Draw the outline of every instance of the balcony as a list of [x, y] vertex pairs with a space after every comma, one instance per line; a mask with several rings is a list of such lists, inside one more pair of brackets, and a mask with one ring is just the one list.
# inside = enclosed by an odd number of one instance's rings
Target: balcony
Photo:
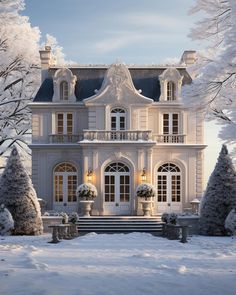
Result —
[[74, 135], [76, 134], [71, 135], [65, 134], [52, 134], [54, 135], [49, 135], [49, 142], [52, 143], [77, 143], [79, 141], [83, 140], [83, 134]]
[[151, 131], [136, 131], [130, 130], [116, 131], [96, 130], [85, 130], [84, 133], [84, 140], [91, 141], [95, 141], [93, 140], [100, 141], [146, 141], [151, 140]]
[[153, 138], [152, 139], [158, 143], [185, 143], [185, 137], [186, 137], [185, 135], [175, 134], [166, 134], [162, 135], [153, 135]]
[[161, 144], [165, 143], [169, 143], [173, 144], [178, 143], [185, 143], [186, 136], [178, 134], [174, 135], [162, 135], [152, 134], [151, 130], [143, 131], [127, 130], [121, 131], [117, 131], [95, 130], [84, 130], [84, 132], [80, 134], [74, 134], [70, 135], [64, 134], [57, 134], [49, 135], [49, 142], [52, 143], [77, 143], [81, 141], [142, 141], [146, 142], [149, 141], [153, 141]]

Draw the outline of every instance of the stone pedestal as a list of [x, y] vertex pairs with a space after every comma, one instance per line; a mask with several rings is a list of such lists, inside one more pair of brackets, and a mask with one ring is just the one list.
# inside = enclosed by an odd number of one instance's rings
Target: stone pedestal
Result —
[[92, 200], [80, 200], [81, 210], [82, 212], [82, 216], [87, 217], [91, 216], [92, 204], [95, 202]]

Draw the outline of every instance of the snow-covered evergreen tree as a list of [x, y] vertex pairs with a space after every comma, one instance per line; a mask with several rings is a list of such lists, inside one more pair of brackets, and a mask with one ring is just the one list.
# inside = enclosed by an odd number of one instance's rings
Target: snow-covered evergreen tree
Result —
[[203, 198], [201, 203], [200, 218], [199, 222], [200, 228], [200, 233], [204, 235], [225, 235], [226, 231], [224, 226], [225, 220], [231, 209], [236, 208], [236, 173], [227, 149], [226, 145], [223, 145], [220, 153], [214, 170], [211, 175]]
[[232, 209], [228, 215], [225, 221], [225, 227], [228, 232], [232, 235], [236, 235], [236, 210], [234, 209]]
[[5, 206], [6, 205], [2, 204], [0, 206], [0, 235], [10, 235], [12, 230], [13, 230], [14, 226], [14, 221], [10, 212]]
[[36, 193], [32, 185], [31, 180], [22, 164], [19, 153], [15, 147], [14, 147], [8, 160], [7, 164], [0, 180], [0, 204], [2, 203], [8, 208], [11, 213], [15, 223], [14, 230], [14, 234], [21, 235], [37, 235], [42, 234], [43, 231], [41, 215], [39, 203], [37, 199]]

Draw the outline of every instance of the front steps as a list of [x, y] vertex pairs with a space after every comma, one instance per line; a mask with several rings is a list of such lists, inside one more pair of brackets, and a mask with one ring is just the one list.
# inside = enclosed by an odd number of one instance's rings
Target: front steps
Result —
[[142, 217], [144, 216], [91, 216], [89, 217], [80, 217], [78, 223], [77, 221], [77, 226], [79, 235], [87, 234], [91, 232], [100, 233], [124, 233], [139, 232], [143, 232], [150, 233], [154, 235], [162, 235], [162, 224], [160, 216]]

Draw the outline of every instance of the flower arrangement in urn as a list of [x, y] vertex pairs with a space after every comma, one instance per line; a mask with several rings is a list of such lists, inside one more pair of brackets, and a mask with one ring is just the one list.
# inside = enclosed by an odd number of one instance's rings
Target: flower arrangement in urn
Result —
[[93, 184], [89, 183], [84, 183], [80, 185], [79, 185], [76, 191], [76, 193], [77, 197], [83, 200], [93, 200], [97, 195], [97, 190], [95, 186]]
[[142, 198], [146, 200], [150, 200], [150, 198], [155, 196], [156, 195], [156, 191], [153, 185], [152, 185], [148, 183], [144, 183], [139, 185], [138, 186], [136, 189], [136, 196]]

